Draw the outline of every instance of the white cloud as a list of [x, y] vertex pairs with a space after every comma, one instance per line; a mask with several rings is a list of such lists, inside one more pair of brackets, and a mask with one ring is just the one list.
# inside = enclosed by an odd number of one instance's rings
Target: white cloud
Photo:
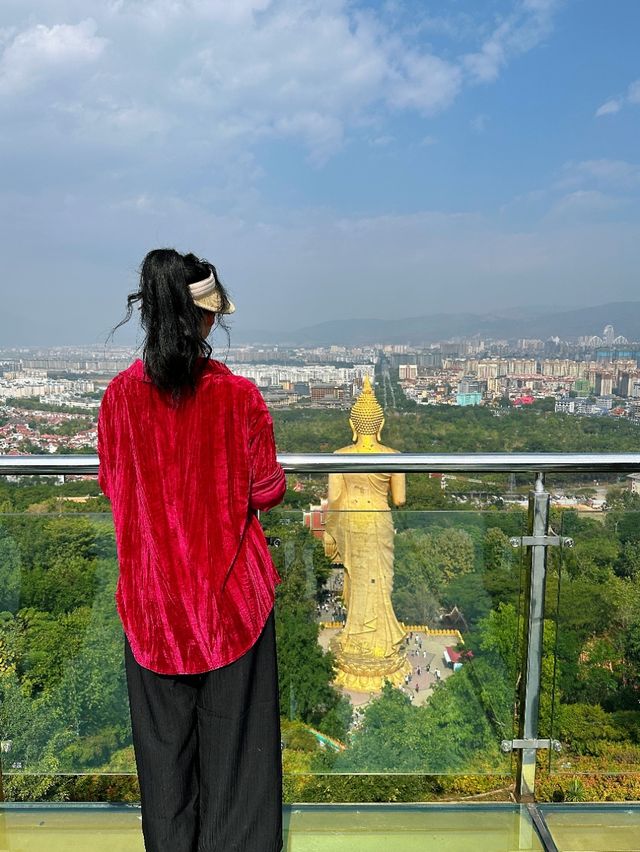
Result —
[[[6, 0], [7, 39], [0, 63], [0, 110], [13, 92], [30, 90], [32, 96], [20, 99], [21, 116], [31, 112], [33, 126], [67, 117], [66, 136], [78, 142], [87, 141], [92, 126], [102, 146], [111, 137], [100, 135], [100, 123], [117, 131], [116, 147], [138, 143], [147, 124], [150, 134], [165, 134], [165, 141], [175, 146], [184, 127], [218, 158], [222, 150], [251, 149], [260, 139], [281, 137], [299, 139], [315, 163], [322, 163], [339, 149], [351, 132], [370, 122], [381, 128], [391, 115], [400, 111], [430, 116], [447, 109], [460, 93], [466, 78], [494, 79], [510, 59], [535, 46], [550, 27], [557, 0], [515, 0], [515, 9], [482, 45], [475, 59], [455, 54], [455, 31], [460, 25], [460, 14], [452, 14], [451, 36], [440, 19], [436, 28], [443, 38], [454, 37], [454, 49], [437, 51], [423, 42], [419, 34], [435, 22], [418, 14], [415, 28], [394, 26], [384, 8], [358, 6], [353, 0], [73, 0], [41, 0], [37, 4], [41, 22], [34, 26], [30, 19], [20, 25], [22, 6], [14, 0]], [[76, 74], [74, 90], [54, 85], [55, 68], [76, 68], [93, 63], [100, 74]], [[473, 35], [466, 17], [466, 39]]]
[[613, 97], [604, 102], [595, 112], [595, 117], [599, 117], [616, 114], [627, 104], [636, 104], [640, 103], [640, 80], [636, 80], [629, 85], [625, 94]]
[[[9, 313], [33, 317], [28, 329], [33, 338], [17, 342], [38, 342], [38, 337], [71, 343], [87, 333], [102, 340], [123, 313], [126, 295], [135, 279], [135, 270], [146, 250], [159, 245], [174, 245], [180, 250], [194, 250], [217, 263], [239, 309], [233, 319], [237, 328], [295, 328], [335, 317], [338, 304], [340, 316], [385, 316], [397, 318], [437, 311], [476, 310], [528, 302], [524, 294], [534, 291], [539, 302], [596, 300], [602, 282], [606, 280], [610, 298], [629, 298], [635, 287], [640, 253], [640, 229], [637, 223], [594, 221], [593, 206], [602, 206], [602, 197], [576, 196], [569, 203], [575, 208], [517, 229], [512, 221], [499, 223], [478, 215], [424, 211], [413, 214], [336, 218], [325, 211], [296, 210], [278, 220], [253, 221], [173, 196], [134, 194], [97, 208], [87, 196], [69, 196], [52, 219], [50, 199], [45, 192], [37, 196], [0, 196], [0, 210], [11, 210], [5, 234], [20, 250], [6, 258], [6, 275], [28, 275], [34, 286], [28, 291], [11, 291], [3, 304]], [[0, 332], [5, 340], [15, 333], [0, 315]], [[38, 252], [25, 252], [25, 225]], [[34, 297], [42, 308], [35, 317], [29, 306]], [[93, 305], [90, 318], [85, 305]]]
[[597, 118], [605, 115], [610, 115], [619, 112], [622, 107], [623, 101], [619, 98], [613, 98], [600, 105], [595, 114]]
[[534, 48], [548, 36], [552, 30], [554, 16], [561, 4], [561, 0], [521, 0], [511, 13], [501, 19], [491, 34], [480, 47], [479, 51], [467, 54], [463, 59], [463, 65], [474, 82], [486, 83], [495, 81], [504, 67], [511, 59], [523, 54]]
[[390, 134], [384, 134], [379, 136], [374, 137], [369, 140], [369, 144], [373, 147], [382, 148], [388, 147], [390, 145], [395, 141], [395, 137]]
[[[536, 0], [517, 0], [515, 16], [496, 25], [482, 3], [476, 7], [476, 32], [466, 20], [463, 39], [427, 44], [416, 32], [392, 26], [379, 11], [365, 13], [351, 0], [34, 0], [27, 12], [23, 0], [1, 0], [0, 73], [14, 75], [14, 84], [0, 88], [0, 145], [9, 158], [0, 205], [9, 223], [1, 237], [8, 276], [13, 271], [42, 281], [43, 317], [60, 319], [60, 339], [71, 340], [81, 319], [65, 328], [60, 304], [79, 305], [78, 314], [86, 314], [86, 296], [109, 325], [120, 316], [128, 272], [137, 266], [145, 249], [166, 243], [208, 254], [218, 261], [241, 307], [244, 325], [302, 323], [318, 319], [320, 291], [326, 319], [340, 310], [360, 315], [373, 287], [373, 314], [392, 288], [397, 314], [481, 300], [511, 293], [515, 282], [531, 287], [546, 276], [555, 283], [548, 291], [553, 296], [564, 256], [555, 231], [516, 233], [479, 217], [428, 212], [408, 216], [334, 220], [330, 212], [309, 210], [299, 201], [291, 212], [266, 208], [256, 195], [261, 173], [259, 143], [293, 139], [320, 165], [355, 136], [382, 145], [391, 135], [402, 136], [404, 115], [430, 116], [446, 110], [470, 83], [499, 74], [512, 59], [539, 43], [557, 4]], [[460, 45], [477, 45], [487, 64], [482, 74], [473, 74]], [[590, 244], [574, 268], [588, 277], [598, 265], [596, 245]], [[423, 123], [413, 122], [424, 145], [436, 143]], [[305, 185], [294, 187], [290, 197], [305, 197]], [[595, 188], [581, 184], [564, 188], [563, 192]], [[95, 292], [86, 293], [86, 281], [95, 282]]]
[[514, 218], [532, 221], [561, 219], [566, 222], [588, 220], [605, 222], [617, 211], [629, 209], [640, 200], [640, 165], [621, 160], [601, 158], [581, 161], [570, 161], [564, 164], [556, 177], [545, 185], [518, 195], [502, 206], [499, 210], [507, 222]]
[[640, 103], [640, 80], [637, 80], [629, 85], [627, 93], [627, 99], [629, 103], [636, 104]]
[[42, 25], [37, 25], [18, 33], [6, 43], [0, 59], [0, 95], [9, 96], [15, 95], [45, 78], [49, 81], [56, 72], [71, 70], [77, 72], [82, 65], [92, 64], [100, 57], [107, 43], [105, 39], [96, 35], [97, 26], [94, 20], [88, 19], [76, 25], [60, 24], [49, 27]]
[[461, 70], [455, 65], [430, 54], [417, 55], [410, 53], [402, 57], [395, 70], [395, 77], [386, 96], [388, 104], [396, 109], [414, 109], [428, 116], [450, 105], [460, 91], [462, 80]]
[[153, 30], [160, 29], [170, 31], [176, 22], [189, 17], [199, 21], [208, 21], [215, 24], [225, 26], [245, 25], [252, 22], [255, 16], [276, 4], [273, 0], [204, 0], [120, 0], [112, 5], [112, 11], [119, 14], [135, 16]]
[[114, 148], [130, 146], [132, 143], [156, 136], [164, 137], [171, 128], [171, 116], [163, 111], [134, 102], [116, 101], [106, 95], [97, 97], [92, 104], [69, 100], [55, 101], [51, 104], [51, 117], [59, 122], [59, 126], [63, 129], [72, 123], [74, 127], [74, 134], [77, 140], [93, 140], [98, 139]]
[[302, 137], [310, 149], [312, 162], [321, 164], [341, 147], [344, 131], [342, 122], [333, 116], [309, 110], [311, 111], [298, 111], [292, 115], [282, 117], [271, 124], [270, 132], [278, 136]]
[[622, 191], [635, 191], [640, 185], [640, 166], [624, 161], [605, 158], [566, 163], [563, 169], [563, 177], [556, 183], [559, 188], [591, 184], [607, 189]]
[[549, 213], [550, 217], [574, 220], [577, 218], [598, 219], [605, 215], [617, 210], [626, 203], [623, 199], [602, 192], [598, 190], [577, 190], [560, 198], [553, 206]]

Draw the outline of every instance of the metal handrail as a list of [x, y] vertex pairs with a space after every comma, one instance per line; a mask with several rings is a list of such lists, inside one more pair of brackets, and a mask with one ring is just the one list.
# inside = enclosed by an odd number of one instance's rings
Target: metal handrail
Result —
[[[466, 472], [523, 473], [623, 473], [640, 472], [640, 453], [452, 453], [430, 454], [414, 453], [382, 454], [322, 454], [280, 453], [277, 458], [287, 473], [328, 473], [403, 472], [408, 473], [431, 472], [445, 473]], [[0, 475], [53, 475], [76, 474], [97, 475], [99, 463], [97, 455], [38, 455], [0, 456]]]

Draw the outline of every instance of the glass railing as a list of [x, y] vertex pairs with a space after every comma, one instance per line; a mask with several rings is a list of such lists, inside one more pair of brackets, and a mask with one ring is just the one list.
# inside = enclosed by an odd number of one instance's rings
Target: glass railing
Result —
[[553, 675], [542, 684], [543, 701], [548, 710], [544, 722], [553, 738], [561, 743], [562, 751], [551, 750], [546, 761], [550, 774], [548, 785], [555, 797], [570, 801], [611, 799], [617, 797], [636, 798], [640, 782], [640, 512], [614, 506], [603, 513], [566, 511], [557, 519], [562, 535], [572, 537], [573, 547], [559, 551], [552, 567], [547, 590], [547, 613], [553, 624]]
[[[366, 584], [377, 578], [380, 591], [366, 604], [367, 623], [349, 623], [349, 636], [369, 640], [351, 663], [339, 651], [349, 614], [344, 604], [345, 568], [327, 557], [323, 541], [305, 526], [303, 512], [276, 510], [262, 517], [282, 583], [278, 586], [276, 607], [285, 771], [294, 774], [360, 773], [425, 774], [512, 774], [512, 757], [500, 751], [501, 740], [512, 736], [518, 661], [512, 637], [522, 623], [520, 605], [523, 559], [509, 544], [510, 536], [523, 532], [523, 513], [459, 512], [327, 513], [327, 529], [360, 527], [372, 542], [387, 523], [392, 534], [386, 560], [371, 560], [372, 546], [365, 553]], [[123, 663], [123, 635], [113, 602], [118, 571], [111, 515], [89, 513], [5, 513], [0, 516], [0, 724], [4, 773], [135, 773]], [[391, 661], [374, 657], [394, 622], [402, 639], [386, 646]], [[344, 678], [341, 686], [334, 686], [336, 672]]]
[[322, 527], [313, 534], [302, 523], [301, 512], [273, 511], [262, 518], [266, 533], [280, 545], [272, 550], [282, 580], [276, 601], [285, 771], [290, 773], [493, 774], [508, 777], [513, 773], [512, 758], [501, 750], [501, 741], [514, 737], [514, 714], [518, 659], [513, 637], [521, 627], [522, 554], [510, 546], [510, 536], [524, 533], [523, 513], [400, 511], [388, 512], [325, 512]]
[[4, 774], [109, 773], [135, 773], [123, 656], [123, 632], [113, 603], [118, 571], [111, 514], [61, 513], [0, 514], [0, 734]]
[[[468, 511], [475, 501], [459, 498], [457, 510], [399, 509], [387, 512], [330, 512], [320, 506], [312, 519], [301, 509], [276, 509], [261, 518], [281, 579], [276, 602], [285, 793], [290, 801], [356, 801], [430, 797], [460, 798], [479, 793], [563, 801], [637, 797], [640, 738], [640, 508], [618, 488], [615, 503], [605, 511], [566, 508], [545, 489], [544, 470], [562, 476], [593, 470], [604, 476], [640, 470], [640, 456], [395, 456], [382, 457], [290, 456], [280, 460], [302, 478], [312, 472], [387, 470], [419, 471], [531, 472], [528, 514], [519, 500], [478, 499], [486, 508]], [[110, 513], [55, 511], [44, 498], [20, 512], [5, 504], [0, 512], [0, 751], [6, 796], [20, 781], [62, 775], [135, 775], [123, 661], [123, 632], [113, 604], [118, 568]], [[97, 472], [95, 458], [63, 459], [0, 459], [0, 473]]]

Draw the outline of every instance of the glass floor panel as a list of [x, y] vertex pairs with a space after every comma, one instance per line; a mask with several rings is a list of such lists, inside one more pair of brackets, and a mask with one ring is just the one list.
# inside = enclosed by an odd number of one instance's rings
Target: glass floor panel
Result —
[[[510, 852], [514, 850], [543, 850], [526, 810], [507, 805], [468, 806], [320, 805], [301, 805], [284, 808], [285, 852], [388, 852], [391, 847], [407, 852], [468, 852]], [[143, 852], [139, 809], [133, 806], [67, 805], [9, 805], [0, 809], [0, 852], [105, 852]]]
[[640, 848], [640, 807], [636, 804], [577, 804], [573, 805], [538, 805], [540, 810], [560, 852], [638, 852]]
[[442, 852], [510, 852], [514, 850], [543, 850], [527, 811], [516, 806], [495, 806], [439, 805], [433, 804], [408, 806], [376, 805], [292, 806], [288, 823], [288, 843], [284, 846], [286, 852], [388, 852], [391, 848], [411, 852], [424, 852], [431, 850]]

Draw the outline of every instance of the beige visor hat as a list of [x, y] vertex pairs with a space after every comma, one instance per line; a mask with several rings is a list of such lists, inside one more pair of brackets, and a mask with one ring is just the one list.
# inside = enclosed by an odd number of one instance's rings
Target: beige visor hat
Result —
[[206, 310], [217, 313], [229, 314], [235, 312], [235, 306], [229, 299], [226, 308], [223, 305], [223, 298], [213, 271], [213, 269], [207, 278], [195, 283], [188, 285], [195, 304], [200, 307]]

